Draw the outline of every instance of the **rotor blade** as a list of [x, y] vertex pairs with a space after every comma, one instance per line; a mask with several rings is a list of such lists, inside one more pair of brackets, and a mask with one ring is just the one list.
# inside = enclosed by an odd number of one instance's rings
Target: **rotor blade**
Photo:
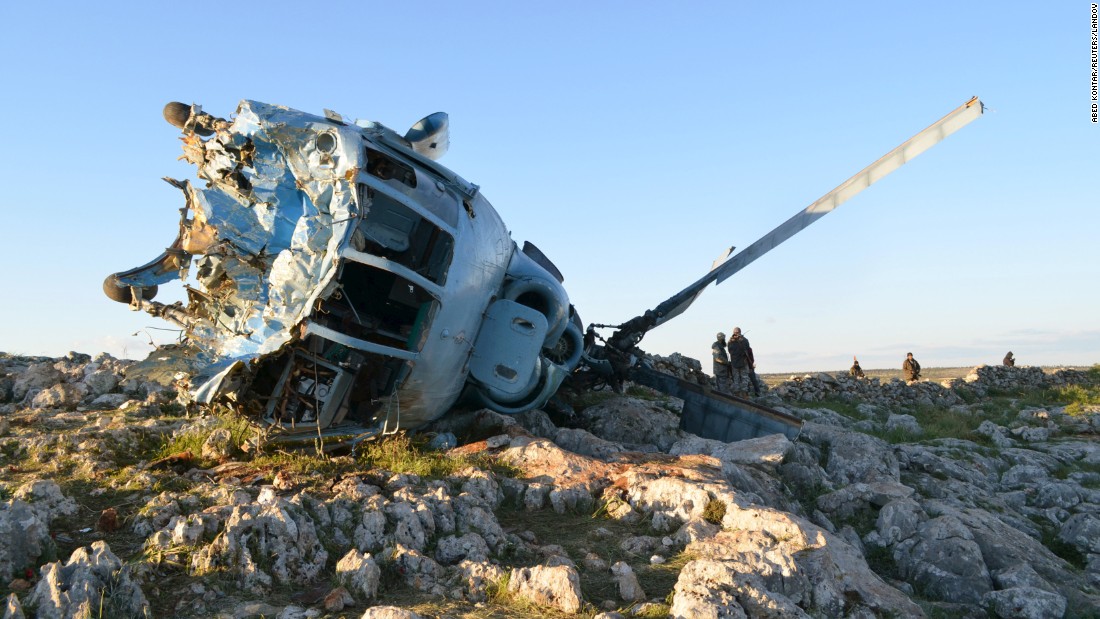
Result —
[[[677, 316], [687, 309], [701, 294], [706, 285], [701, 286], [693, 286], [686, 289], [659, 305], [656, 312], [659, 316], [654, 326], [659, 325]], [[731, 246], [713, 261], [710, 273], [714, 272], [729, 256], [736, 247]]]
[[978, 97], [974, 97], [871, 164], [718, 267], [714, 267], [704, 276], [654, 309], [658, 317], [654, 326], [660, 325], [683, 312], [701, 293], [706, 286], [715, 280], [719, 284], [729, 277], [808, 226], [869, 186], [980, 116], [985, 109]]
[[888, 153], [749, 246], [706, 277], [714, 277], [719, 284], [732, 275], [866, 188], [983, 114], [984, 106], [976, 96]]

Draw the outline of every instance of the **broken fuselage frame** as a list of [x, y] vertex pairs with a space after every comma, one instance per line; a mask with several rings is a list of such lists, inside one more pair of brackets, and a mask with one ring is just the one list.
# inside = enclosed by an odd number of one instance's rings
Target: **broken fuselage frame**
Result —
[[[107, 295], [182, 326], [186, 341], [203, 361], [192, 380], [194, 398], [205, 403], [221, 398], [254, 401], [266, 422], [291, 432], [338, 435], [367, 434], [416, 427], [444, 415], [464, 394], [479, 405], [510, 414], [543, 405], [581, 360], [582, 328], [553, 265], [533, 244], [518, 248], [496, 211], [474, 186], [433, 160], [446, 146], [446, 116], [433, 114], [402, 136], [375, 122], [349, 123], [333, 112], [320, 117], [273, 105], [242, 100], [232, 122], [206, 114], [197, 106], [169, 103], [164, 116], [184, 130], [184, 158], [196, 165], [205, 188], [167, 178], [186, 198], [177, 239], [159, 258], [141, 267], [109, 276], [103, 285]], [[158, 284], [187, 277], [192, 265], [197, 286], [186, 285], [187, 305], [149, 301]]]

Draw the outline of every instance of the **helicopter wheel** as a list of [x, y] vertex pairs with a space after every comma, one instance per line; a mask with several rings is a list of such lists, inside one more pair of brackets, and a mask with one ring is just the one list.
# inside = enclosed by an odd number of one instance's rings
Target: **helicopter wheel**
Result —
[[[129, 286], [120, 285], [116, 276], [112, 274], [105, 279], [102, 287], [104, 292], [107, 297], [117, 302], [129, 304], [133, 302], [133, 297], [131, 289]], [[150, 300], [154, 298], [158, 291], [158, 285], [154, 285], [142, 288], [142, 294], [143, 300]]]
[[573, 357], [577, 350], [575, 341], [563, 334], [558, 340], [553, 347], [547, 350], [545, 355], [549, 360], [557, 365], [564, 365], [567, 361]]

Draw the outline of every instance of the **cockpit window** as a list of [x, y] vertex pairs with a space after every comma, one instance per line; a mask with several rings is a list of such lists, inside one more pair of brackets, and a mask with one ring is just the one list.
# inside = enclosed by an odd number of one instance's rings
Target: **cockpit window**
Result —
[[443, 284], [452, 257], [453, 243], [452, 236], [402, 203], [365, 185], [360, 185], [361, 199], [366, 215], [359, 223], [352, 239], [352, 247], [357, 251], [379, 256], [400, 264], [437, 284]]
[[312, 319], [321, 325], [358, 339], [403, 350], [418, 352], [438, 309], [439, 302], [416, 283], [388, 271], [347, 260], [342, 266], [339, 278], [340, 289], [320, 304]]
[[417, 184], [415, 172], [411, 166], [377, 150], [366, 147], [367, 173], [383, 180], [396, 180], [410, 188], [415, 188]]

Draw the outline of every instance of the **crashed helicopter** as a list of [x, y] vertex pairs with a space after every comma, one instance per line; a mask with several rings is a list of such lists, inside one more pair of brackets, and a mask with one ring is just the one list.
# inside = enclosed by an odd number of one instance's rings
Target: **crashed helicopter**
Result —
[[[166, 120], [183, 131], [183, 158], [195, 165], [206, 186], [165, 178], [185, 195], [176, 239], [160, 256], [143, 266], [109, 275], [102, 286], [107, 297], [180, 326], [182, 345], [152, 353], [153, 363], [169, 354], [186, 359], [193, 399], [207, 403], [227, 398], [244, 404], [269, 426], [290, 436], [359, 439], [423, 425], [440, 417], [461, 400], [508, 415], [544, 406], [571, 373], [591, 372], [616, 385], [628, 378], [684, 399], [684, 429], [725, 441], [778, 432], [794, 437], [802, 423], [794, 417], [647, 369], [638, 346], [645, 333], [682, 313], [711, 282], [721, 282], [866, 187], [979, 116], [984, 108], [976, 96], [898, 147], [730, 259], [727, 251], [706, 275], [651, 310], [622, 324], [584, 326], [564, 289], [562, 274], [534, 244], [517, 245], [497, 212], [474, 185], [436, 162], [449, 148], [447, 114], [428, 115], [403, 135], [372, 121], [351, 121], [327, 109], [322, 117], [250, 100], [241, 101], [232, 121], [211, 115], [198, 106], [172, 102], [163, 109]], [[187, 304], [154, 301], [159, 286], [177, 278], [184, 281]], [[615, 330], [605, 341], [595, 334], [596, 327]]]

